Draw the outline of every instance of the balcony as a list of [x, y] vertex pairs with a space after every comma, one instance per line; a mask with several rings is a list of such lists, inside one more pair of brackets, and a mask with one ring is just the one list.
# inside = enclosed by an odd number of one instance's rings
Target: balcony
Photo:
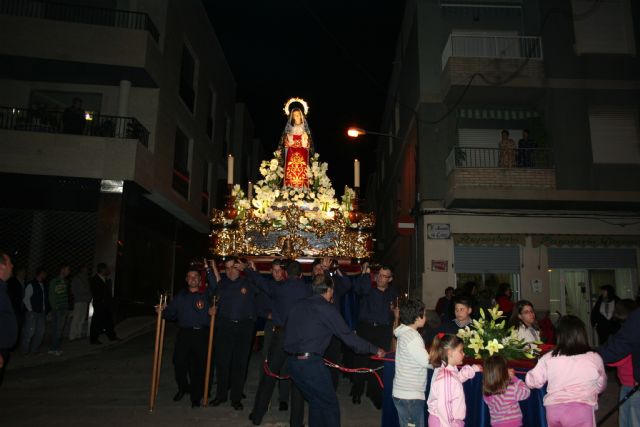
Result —
[[104, 26], [146, 31], [157, 43], [159, 39], [159, 31], [146, 13], [134, 12], [126, 10], [113, 9], [67, 4], [38, 0], [0, 0], [0, 14], [13, 16], [35, 18]]
[[157, 88], [162, 68], [162, 57], [158, 43], [159, 35], [157, 28], [146, 13], [123, 10], [71, 5], [38, 0], [0, 0], [0, 57], [3, 66], [4, 78], [19, 80], [48, 81], [106, 85], [118, 85], [121, 80], [130, 80], [133, 86]]
[[132, 139], [137, 140], [147, 148], [149, 140], [149, 131], [136, 119], [132, 117], [122, 117], [89, 113], [85, 113], [84, 123], [65, 116], [65, 112], [36, 109], [27, 109], [12, 107], [0, 107], [0, 129], [34, 132], [54, 133], [123, 139]]
[[448, 182], [448, 205], [459, 199], [520, 200], [533, 200], [544, 198], [545, 194], [556, 189], [555, 169], [552, 150], [546, 149], [518, 149], [508, 152], [499, 149], [487, 148], [453, 147], [446, 160], [446, 174]]
[[447, 40], [441, 55], [441, 65], [442, 69], [441, 84], [445, 94], [451, 86], [466, 85], [473, 74], [478, 73], [485, 77], [476, 77], [473, 83], [477, 85], [486, 85], [490, 82], [511, 86], [541, 86], [544, 77], [542, 41], [540, 37], [496, 35], [463, 35], [451, 34]]

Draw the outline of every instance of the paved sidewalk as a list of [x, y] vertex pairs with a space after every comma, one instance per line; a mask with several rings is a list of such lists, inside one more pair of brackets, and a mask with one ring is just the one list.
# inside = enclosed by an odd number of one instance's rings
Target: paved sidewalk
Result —
[[18, 349], [11, 354], [10, 369], [18, 369], [44, 365], [51, 363], [70, 360], [87, 355], [96, 354], [108, 348], [122, 344], [133, 338], [146, 333], [155, 329], [156, 320], [156, 316], [140, 316], [126, 319], [115, 326], [116, 335], [121, 339], [118, 341], [109, 341], [105, 335], [100, 337], [101, 345], [93, 345], [89, 343], [88, 337], [72, 341], [64, 338], [61, 344], [62, 354], [58, 356], [48, 354], [48, 342], [45, 338], [38, 354], [34, 355], [22, 355]]

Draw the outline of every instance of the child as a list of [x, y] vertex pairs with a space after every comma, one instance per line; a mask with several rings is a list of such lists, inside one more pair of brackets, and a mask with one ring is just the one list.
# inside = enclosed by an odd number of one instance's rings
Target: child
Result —
[[590, 349], [585, 325], [577, 316], [567, 315], [560, 319], [557, 326], [557, 345], [555, 349], [541, 357], [534, 369], [528, 372], [526, 376], [526, 384], [532, 388], [541, 388], [547, 382], [547, 393], [544, 397], [544, 404], [546, 411], [546, 418], [549, 427], [577, 426], [595, 426], [595, 419], [594, 410], [597, 404], [599, 394], [606, 388], [607, 378], [601, 357]]
[[[616, 362], [607, 364], [617, 368], [617, 375], [621, 385], [619, 396], [619, 400], [622, 400], [635, 385], [633, 371], [632, 357], [631, 354]], [[619, 408], [619, 426], [622, 427], [640, 425], [640, 393], [636, 392]], [[621, 324], [626, 320], [630, 313], [634, 311], [637, 307], [636, 303], [630, 299], [624, 299], [617, 302], [614, 309], [612, 318]]]
[[455, 318], [448, 322], [442, 324], [440, 332], [456, 335], [459, 329], [462, 329], [471, 324], [472, 302], [467, 296], [459, 296], [454, 298], [454, 312]]
[[483, 398], [489, 409], [492, 427], [518, 427], [522, 426], [522, 414], [518, 401], [525, 400], [530, 396], [530, 390], [523, 381], [516, 377], [513, 369], [508, 369], [506, 360], [501, 355], [494, 355], [485, 360], [483, 370]]
[[425, 348], [424, 342], [417, 330], [425, 325], [425, 305], [420, 299], [410, 299], [401, 303], [399, 309], [399, 320], [401, 324], [394, 330], [394, 334], [397, 338], [397, 346], [395, 362], [395, 375], [393, 383], [393, 400], [398, 413], [399, 422], [401, 427], [412, 425], [416, 427], [424, 427], [425, 390], [427, 379], [427, 370], [429, 366], [429, 356]]
[[430, 360], [435, 369], [433, 374], [429, 396], [427, 401], [429, 416], [428, 423], [429, 427], [463, 427], [466, 414], [465, 398], [462, 383], [467, 380], [474, 377], [475, 373], [481, 371], [481, 367], [477, 365], [470, 366], [465, 364], [460, 371], [456, 366], [462, 364], [464, 358], [463, 341], [455, 335], [440, 333], [434, 339], [429, 354]]

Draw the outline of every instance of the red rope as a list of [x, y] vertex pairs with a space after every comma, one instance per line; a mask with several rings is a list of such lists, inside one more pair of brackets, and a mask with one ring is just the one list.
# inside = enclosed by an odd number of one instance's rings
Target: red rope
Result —
[[[374, 375], [379, 384], [382, 389], [384, 388], [383, 382], [380, 376], [377, 371], [383, 368], [381, 366], [374, 369], [361, 367], [359, 368], [347, 368], [337, 364], [327, 359], [322, 358], [326, 366], [340, 370], [342, 372], [359, 374], [370, 373]], [[290, 376], [286, 375], [280, 375], [275, 373], [271, 371], [268, 365], [268, 361], [266, 358], [263, 363], [263, 369], [266, 375], [279, 380], [283, 380], [290, 379]], [[383, 358], [377, 358], [372, 355], [371, 359], [376, 360], [380, 360]]]

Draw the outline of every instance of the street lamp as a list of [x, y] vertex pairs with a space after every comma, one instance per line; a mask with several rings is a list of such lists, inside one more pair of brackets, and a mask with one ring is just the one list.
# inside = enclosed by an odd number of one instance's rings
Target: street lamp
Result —
[[401, 140], [402, 138], [391, 134], [372, 131], [356, 127], [351, 127], [347, 129], [347, 136], [352, 138], [356, 138], [362, 135], [366, 135], [367, 134], [380, 136], [393, 138], [394, 139]]

